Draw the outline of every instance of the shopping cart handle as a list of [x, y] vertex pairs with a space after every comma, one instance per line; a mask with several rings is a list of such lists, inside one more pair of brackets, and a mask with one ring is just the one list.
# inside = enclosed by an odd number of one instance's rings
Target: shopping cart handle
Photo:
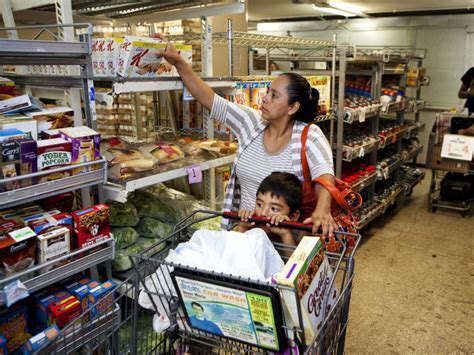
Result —
[[[312, 232], [312, 224], [303, 224], [298, 222], [290, 221], [286, 221], [278, 223], [278, 227], [291, 229], [296, 230], [307, 231]], [[235, 212], [223, 212], [222, 215], [223, 218], [239, 221], [241, 220], [240, 216]], [[269, 218], [254, 216], [247, 221], [250, 222], [254, 222], [258, 224], [265, 224], [270, 222]]]

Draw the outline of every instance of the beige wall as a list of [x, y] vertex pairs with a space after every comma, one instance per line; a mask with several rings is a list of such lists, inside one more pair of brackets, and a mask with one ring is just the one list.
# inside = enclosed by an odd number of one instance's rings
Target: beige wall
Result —
[[[232, 19], [233, 30], [236, 31], [247, 32], [248, 4], [246, 0], [246, 5], [244, 13], [240, 14], [216, 16], [212, 18], [213, 32], [227, 32], [227, 19]], [[228, 76], [228, 51], [227, 46], [214, 45], [213, 50], [213, 76]], [[233, 65], [234, 70], [233, 72], [234, 76], [244, 75], [248, 75], [248, 47], [240, 47], [234, 46]]]

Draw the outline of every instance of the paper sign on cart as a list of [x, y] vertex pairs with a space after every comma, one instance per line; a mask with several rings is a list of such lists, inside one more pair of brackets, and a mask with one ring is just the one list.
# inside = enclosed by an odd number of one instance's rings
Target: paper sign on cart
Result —
[[463, 136], [461, 135], [446, 134], [443, 138], [442, 150], [441, 151], [441, 157], [459, 160], [470, 161], [472, 160], [474, 147], [474, 137]]

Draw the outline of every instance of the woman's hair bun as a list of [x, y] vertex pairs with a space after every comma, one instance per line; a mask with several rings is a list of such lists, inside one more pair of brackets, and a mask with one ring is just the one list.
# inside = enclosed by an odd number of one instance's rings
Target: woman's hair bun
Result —
[[299, 102], [300, 106], [299, 110], [294, 114], [294, 119], [307, 123], [314, 121], [314, 120], [318, 114], [318, 107], [320, 95], [318, 90], [311, 87], [308, 81], [301, 75], [293, 72], [281, 74], [286, 77], [287, 77], [289, 82], [286, 89], [288, 96], [288, 104], [290, 105], [296, 102]]

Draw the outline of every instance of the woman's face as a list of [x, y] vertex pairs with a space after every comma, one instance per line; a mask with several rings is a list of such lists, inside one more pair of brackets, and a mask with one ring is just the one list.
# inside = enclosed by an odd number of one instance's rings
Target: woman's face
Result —
[[[285, 119], [289, 119], [290, 115], [295, 114], [300, 105], [296, 103], [288, 106], [288, 96], [286, 88], [289, 83], [289, 79], [285, 76], [280, 76], [272, 82], [266, 95], [263, 99], [261, 109], [263, 119], [270, 121], [275, 121]], [[299, 106], [295, 109], [296, 104]]]

